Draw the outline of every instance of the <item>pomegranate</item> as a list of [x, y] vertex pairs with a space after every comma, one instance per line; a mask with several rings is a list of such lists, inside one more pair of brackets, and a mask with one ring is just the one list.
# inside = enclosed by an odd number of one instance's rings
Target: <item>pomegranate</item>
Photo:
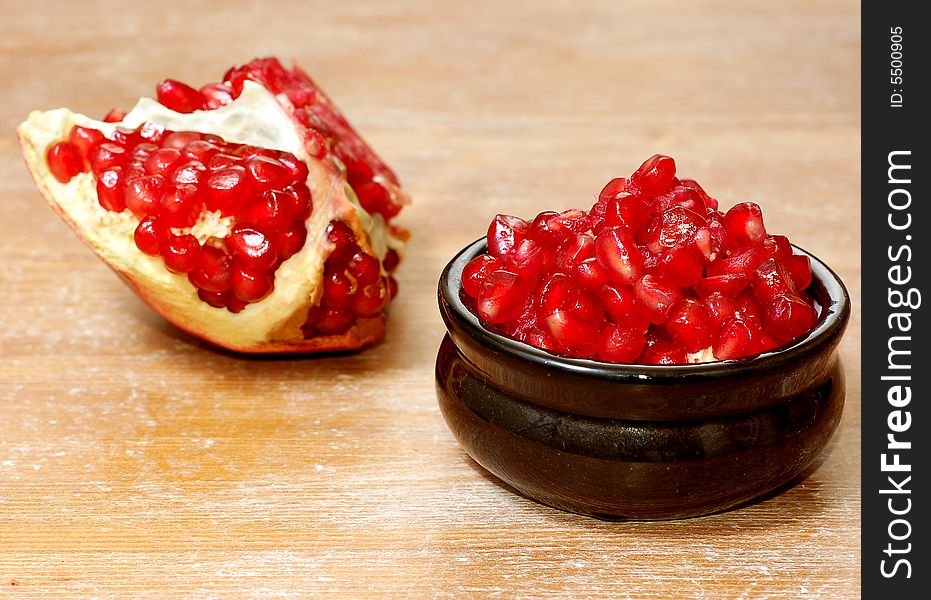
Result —
[[156, 86], [156, 100], [141, 98], [131, 111], [111, 110], [101, 122], [65, 109], [31, 113], [18, 130], [25, 161], [43, 196], [76, 233], [151, 307], [180, 328], [221, 347], [240, 352], [261, 353], [330, 351], [359, 348], [378, 341], [384, 333], [387, 306], [398, 290], [392, 274], [403, 253], [408, 233], [391, 222], [408, 200], [395, 175], [355, 131], [332, 101], [297, 65], [287, 70], [276, 58], [264, 58], [231, 68], [219, 83], [210, 83], [197, 89], [169, 78]]
[[767, 233], [759, 205], [742, 202], [723, 212], [695, 180], [677, 178], [674, 159], [657, 154], [643, 163], [629, 178], [614, 178], [604, 187], [591, 210], [545, 211], [529, 222], [517, 217], [497, 214], [487, 232], [488, 253], [477, 256], [465, 266], [462, 278], [462, 297], [487, 328], [556, 354], [612, 362], [668, 365], [745, 358], [773, 349], [810, 332], [818, 317], [814, 299], [805, 291], [813, 279], [808, 256], [794, 255], [788, 237]]

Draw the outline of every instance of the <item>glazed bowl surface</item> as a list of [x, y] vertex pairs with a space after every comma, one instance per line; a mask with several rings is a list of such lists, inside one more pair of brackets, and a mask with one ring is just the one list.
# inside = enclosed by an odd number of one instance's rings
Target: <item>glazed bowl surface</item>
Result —
[[518, 492], [542, 503], [568, 511], [611, 519], [668, 519], [690, 517], [721, 511], [742, 504], [791, 481], [814, 463], [836, 430], [843, 410], [845, 390], [843, 369], [836, 351], [849, 319], [849, 297], [841, 280], [821, 261], [798, 247], [793, 250], [810, 258], [814, 280], [808, 290], [819, 304], [820, 316], [813, 330], [793, 343], [750, 359], [675, 366], [617, 364], [558, 356], [487, 330], [461, 299], [461, 274], [466, 263], [486, 249], [483, 238], [464, 248], [446, 267], [439, 282], [438, 302], [447, 330], [436, 359], [436, 383], [439, 405], [452, 434], [475, 461]]

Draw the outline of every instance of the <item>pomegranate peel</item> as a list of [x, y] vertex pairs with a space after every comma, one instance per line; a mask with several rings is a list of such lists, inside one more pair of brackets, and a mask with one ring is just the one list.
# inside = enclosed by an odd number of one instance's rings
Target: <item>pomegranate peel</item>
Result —
[[[335, 156], [320, 156], [320, 134], [301, 125], [288, 98], [275, 93], [260, 82], [248, 79], [240, 82], [237, 96], [226, 104], [186, 113], [176, 112], [151, 99], [142, 98], [131, 111], [113, 122], [97, 121], [65, 109], [32, 112], [17, 130], [25, 162], [44, 198], [77, 235], [153, 309], [180, 328], [204, 340], [233, 351], [251, 353], [311, 352], [354, 349], [377, 342], [384, 335], [385, 310], [392, 285], [382, 263], [390, 254], [393, 266], [403, 253], [406, 232], [387, 221], [385, 215], [365, 211], [347, 177], [346, 166]], [[144, 253], [133, 238], [141, 216], [98, 197], [98, 182], [92, 172], [54, 172], [47, 159], [49, 148], [67, 138], [75, 124], [113, 139], [139, 127], [142, 132], [153, 124], [172, 131], [206, 134], [224, 142], [289, 153], [307, 167], [295, 169], [298, 174], [306, 173], [306, 185], [312, 199], [312, 211], [305, 221], [307, 241], [301, 242], [304, 232], [288, 233], [288, 255], [282, 254], [274, 271], [273, 290], [256, 300], [268, 284], [264, 276], [257, 276], [249, 302], [230, 301], [225, 308], [206, 302], [184, 272], [171, 272], [161, 258]], [[369, 302], [362, 316], [353, 317], [350, 327], [328, 334], [307, 320], [322, 300], [324, 267], [336, 247], [327, 234], [333, 223], [342, 223], [357, 250], [375, 257], [384, 292], [366, 291], [385, 303], [380, 307]], [[219, 212], [205, 210], [191, 227], [173, 231], [177, 235], [192, 235], [203, 245], [221, 245], [236, 223]], [[400, 206], [408, 200], [394, 180], [391, 192]], [[139, 157], [151, 156], [152, 146], [139, 149]], [[341, 143], [339, 139], [329, 138], [327, 144]], [[199, 149], [212, 152], [207, 143]], [[365, 145], [358, 137], [352, 143]]]

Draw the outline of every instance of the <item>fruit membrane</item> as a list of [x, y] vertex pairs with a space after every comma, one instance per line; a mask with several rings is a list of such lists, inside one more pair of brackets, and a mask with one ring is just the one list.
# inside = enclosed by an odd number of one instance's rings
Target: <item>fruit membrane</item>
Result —
[[724, 212], [696, 181], [676, 178], [676, 164], [670, 156], [653, 155], [628, 178], [615, 178], [606, 184], [590, 211], [578, 209], [540, 213], [531, 221], [508, 215], [497, 215], [487, 230], [487, 252], [472, 259], [462, 271], [462, 298], [486, 328], [558, 355], [620, 363], [669, 365], [749, 358], [791, 342], [812, 330], [818, 315], [815, 300], [806, 290], [813, 278], [808, 257], [794, 254], [788, 237], [767, 234], [760, 206], [749, 202], [736, 204]]
[[17, 128], [23, 155], [41, 193], [64, 220], [147, 304], [175, 325], [204, 340], [233, 351], [254, 353], [309, 352], [356, 349], [378, 341], [384, 334], [387, 306], [398, 290], [392, 273], [400, 261], [408, 233], [391, 222], [408, 200], [396, 176], [367, 145], [323, 91], [297, 66], [287, 70], [276, 58], [264, 58], [231, 68], [221, 81], [196, 89], [171, 78], [156, 85], [156, 99], [142, 98], [129, 112], [113, 109], [101, 122], [65, 109], [33, 113]]

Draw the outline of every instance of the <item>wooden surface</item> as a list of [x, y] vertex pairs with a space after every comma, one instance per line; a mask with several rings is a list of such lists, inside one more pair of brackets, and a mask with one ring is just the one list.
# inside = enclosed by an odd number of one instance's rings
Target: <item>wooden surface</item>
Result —
[[[310, 595], [422, 597], [851, 598], [859, 596], [859, 4], [850, 2], [453, 2], [20, 2], [0, 0], [0, 121], [0, 514], [0, 597], [298, 597]], [[445, 261], [481, 232], [496, 211], [528, 216], [547, 208], [587, 207], [609, 177], [628, 173], [654, 151], [675, 155], [681, 173], [698, 179], [726, 205], [752, 199], [764, 207], [768, 227], [820, 256], [840, 274], [854, 295], [854, 317], [842, 347], [849, 387], [843, 422], [819, 468], [787, 490], [734, 512], [680, 522], [608, 523], [558, 512], [514, 495], [481, 471], [455, 444], [436, 406], [432, 368], [443, 330], [435, 304], [434, 287]], [[31, 109], [67, 106], [94, 116], [131, 103], [169, 75], [196, 84], [218, 79], [229, 65], [267, 54], [299, 58], [397, 172], [416, 201], [401, 218], [414, 232], [385, 342], [361, 354], [303, 359], [256, 359], [227, 355], [195, 342], [151, 313], [43, 204], [21, 162], [12, 131]]]

